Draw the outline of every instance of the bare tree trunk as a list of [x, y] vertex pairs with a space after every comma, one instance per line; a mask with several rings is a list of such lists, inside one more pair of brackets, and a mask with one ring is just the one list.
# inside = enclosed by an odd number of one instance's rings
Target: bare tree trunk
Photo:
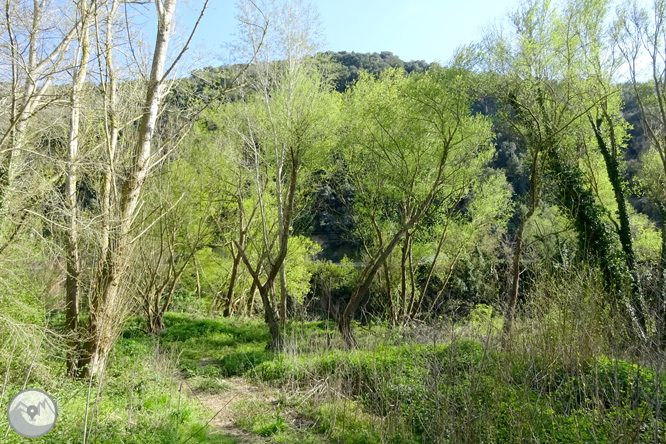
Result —
[[113, 0], [106, 19], [106, 30], [104, 54], [106, 73], [106, 83], [103, 80], [105, 97], [105, 128], [107, 147], [107, 161], [104, 170], [102, 205], [101, 248], [100, 257], [106, 257], [109, 242], [111, 218], [111, 202], [114, 173], [113, 175], [115, 156], [119, 134], [119, 128], [116, 105], [117, 85], [117, 80], [112, 51], [113, 29], [113, 22], [117, 14], [118, 0]]
[[[225, 307], [223, 313], [223, 317], [230, 317], [233, 313], [233, 302], [235, 295], [235, 288], [237, 279], [238, 269], [240, 262], [240, 254], [234, 254], [233, 259], [232, 268], [230, 276], [230, 281], [228, 286], [227, 293], [225, 299]], [[217, 304], [219, 308], [222, 303]]]
[[279, 273], [280, 299], [280, 321], [281, 325], [285, 325], [287, 321], [287, 301], [288, 297], [286, 283], [286, 271], [284, 261]]
[[[154, 314], [149, 325], [149, 333], [158, 334], [165, 330], [164, 317], [169, 308], [173, 295], [186, 267], [188, 263], [184, 263], [176, 274], [164, 283], [164, 286], [155, 295], [153, 312]], [[167, 295], [163, 298], [162, 296], [167, 287], [169, 288]], [[175, 263], [173, 269], [175, 272]]]
[[233, 257], [232, 270], [231, 270], [229, 286], [227, 291], [226, 300], [226, 305], [223, 314], [224, 317], [231, 317], [233, 310], [233, 301], [235, 293], [235, 289], [237, 278], [239, 265], [241, 260], [240, 253], [234, 252], [232, 247], [231, 249]]
[[385, 262], [394, 249], [405, 234], [414, 225], [415, 221], [413, 218], [408, 224], [395, 234], [390, 243], [376, 255], [364, 269], [358, 282], [352, 292], [350, 299], [338, 320], [338, 327], [345, 345], [349, 348], [356, 348], [357, 344], [350, 327], [351, 320], [358, 307], [370, 288], [373, 280], [378, 270]]
[[276, 313], [270, 301], [268, 293], [272, 290], [268, 287], [264, 286], [259, 288], [259, 292], [264, 306], [264, 311], [265, 321], [268, 325], [271, 338], [268, 348], [271, 350], [278, 351], [282, 350], [283, 346], [283, 339], [280, 331], [279, 320], [276, 315]]
[[78, 39], [79, 45], [80, 59], [74, 70], [72, 90], [70, 100], [71, 111], [70, 118], [68, 156], [66, 182], [66, 195], [65, 204], [68, 211], [68, 222], [66, 256], [66, 331], [71, 337], [67, 361], [68, 374], [74, 376], [76, 372], [76, 367], [78, 356], [79, 295], [78, 282], [80, 269], [79, 256], [77, 210], [77, 168], [79, 144], [79, 128], [81, 109], [81, 96], [87, 73], [90, 58], [89, 43], [89, 6], [87, 0], [81, 0], [78, 7], [81, 18], [81, 28]]
[[248, 294], [249, 294], [247, 306], [247, 315], [250, 316], [253, 314], [255, 296], [257, 287], [255, 282], [253, 280], [253, 282], [250, 289]]
[[[657, 280], [657, 300], [660, 302], [659, 309], [658, 321], [661, 325], [660, 339], [662, 350], [666, 350], [666, 202], [656, 202], [660, 211], [661, 221], [660, 231], [661, 237], [661, 246], [660, 259], [658, 267], [659, 276]], [[665, 156], [664, 169], [666, 173], [666, 158]]]
[[200, 301], [201, 297], [201, 285], [199, 273], [199, 269], [196, 264], [196, 259], [195, 257], [195, 261], [196, 281], [196, 285], [197, 297]]
[[408, 283], [408, 276], [407, 269], [410, 265], [411, 247], [411, 236], [408, 230], [406, 231], [401, 250], [401, 263], [400, 261], [401, 269], [401, 291], [400, 298], [401, 296], [398, 318], [398, 322], [401, 326], [403, 324], [408, 313], [407, 302], [407, 295], [408, 291], [407, 287]]
[[[225, 317], [231, 316], [233, 309], [233, 301], [235, 294], [235, 288], [238, 277], [238, 270], [241, 260], [240, 250], [235, 252], [232, 245], [230, 249], [233, 259], [232, 268], [229, 285], [226, 298], [226, 306], [223, 315]], [[245, 244], [246, 234], [254, 218], [257, 207], [255, 206], [249, 217], [246, 225], [244, 225], [244, 210], [242, 197], [239, 194], [238, 199], [239, 223], [239, 243], [242, 249]], [[241, 185], [239, 182], [239, 190]]]
[[516, 242], [514, 248], [514, 254], [512, 262], [512, 283], [508, 297], [507, 306], [504, 318], [503, 329], [503, 337], [509, 339], [511, 334], [515, 318], [515, 314], [519, 292], [520, 276], [520, 262], [522, 257], [524, 230], [527, 223], [534, 212], [533, 210], [530, 210], [521, 221], [516, 236]]
[[410, 285], [410, 299], [409, 303], [405, 312], [405, 322], [410, 321], [410, 315], [412, 311], [414, 304], [416, 296], [416, 292], [415, 271], [413, 261], [413, 236], [410, 240], [408, 255], [408, 261]]
[[383, 265], [383, 271], [385, 284], [385, 288], [388, 306], [389, 306], [390, 324], [392, 327], [396, 325], [397, 319], [397, 314], [394, 305], [391, 292], [391, 286], [390, 275], [387, 261]]
[[[11, 7], [10, 0], [7, 0], [5, 4], [5, 14], [7, 31], [10, 48], [12, 81], [11, 88], [11, 104], [9, 121], [10, 131], [8, 135], [9, 139], [9, 144], [12, 149], [17, 145], [17, 132], [15, 128], [18, 110], [17, 96], [18, 88], [18, 73], [17, 44], [13, 32], [13, 28], [11, 15]], [[9, 175], [9, 170], [11, 159], [11, 149], [10, 152], [0, 160], [0, 208], [5, 207], [5, 196], [10, 182]]]
[[114, 325], [118, 319], [114, 319], [114, 305], [118, 303], [118, 292], [121, 278], [124, 274], [131, 251], [130, 238], [131, 227], [135, 214], [140, 193], [148, 172], [151, 149], [151, 144], [162, 96], [163, 76], [175, 9], [177, 0], [156, 0], [158, 27], [153, 59], [148, 82], [145, 102], [138, 139], [131, 163], [129, 176], [122, 189], [120, 200], [120, 220], [116, 238], [111, 242], [103, 264], [95, 293], [91, 302], [91, 312], [88, 337], [84, 346], [85, 352], [81, 364], [87, 374], [95, 374], [104, 368], [107, 356], [115, 336]]

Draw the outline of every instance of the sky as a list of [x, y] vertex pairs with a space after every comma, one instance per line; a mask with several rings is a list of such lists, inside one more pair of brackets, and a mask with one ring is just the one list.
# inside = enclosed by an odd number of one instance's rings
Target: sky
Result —
[[[311, 0], [312, 4], [318, 9], [322, 26], [322, 33], [326, 43], [321, 50], [367, 52], [390, 51], [405, 61], [416, 60], [447, 62], [459, 46], [479, 39], [483, 28], [497, 19], [503, 19], [508, 11], [516, 8], [520, 0], [472, 0], [466, 1], [434, 0]], [[235, 0], [210, 0], [210, 4], [197, 32], [193, 46], [203, 57], [203, 65], [218, 66], [225, 58], [222, 44], [232, 41], [237, 28]], [[203, 0], [190, 0], [179, 9], [181, 29], [189, 29], [196, 19], [196, 12]]]

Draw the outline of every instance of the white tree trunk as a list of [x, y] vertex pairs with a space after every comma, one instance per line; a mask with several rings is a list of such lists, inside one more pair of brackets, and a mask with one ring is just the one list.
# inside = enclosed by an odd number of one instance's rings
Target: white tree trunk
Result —
[[115, 304], [120, 304], [118, 293], [120, 281], [125, 271], [131, 252], [130, 237], [131, 227], [136, 211], [141, 189], [148, 173], [152, 139], [162, 97], [163, 79], [169, 41], [171, 35], [175, 8], [177, 0], [155, 0], [158, 18], [158, 27], [153, 60], [149, 77], [138, 139], [131, 161], [130, 173], [122, 189], [120, 200], [119, 222], [115, 237], [108, 247], [97, 283], [97, 287], [91, 306], [90, 328], [89, 335], [85, 345], [85, 355], [82, 363], [86, 370], [85, 374], [95, 374], [103, 370], [110, 347], [118, 333], [117, 328], [119, 307]]
[[89, 16], [92, 11], [87, 0], [80, 0], [78, 8], [82, 18], [79, 37], [78, 63], [75, 63], [70, 101], [70, 120], [67, 169], [66, 174], [66, 196], [65, 203], [67, 210], [68, 224], [66, 254], [66, 326], [67, 332], [71, 337], [69, 355], [67, 361], [69, 375], [75, 374], [76, 367], [78, 338], [77, 337], [79, 310], [78, 280], [80, 272], [77, 218], [77, 168], [79, 145], [79, 127], [81, 112], [81, 96], [87, 74], [90, 57], [89, 44]]

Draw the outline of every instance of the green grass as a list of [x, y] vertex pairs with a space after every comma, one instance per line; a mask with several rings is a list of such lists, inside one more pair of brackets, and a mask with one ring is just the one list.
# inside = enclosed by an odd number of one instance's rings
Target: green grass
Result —
[[168, 315], [167, 332], [160, 337], [161, 344], [181, 354], [180, 368], [186, 376], [212, 381], [228, 376], [243, 376], [257, 382], [268, 383], [305, 393], [326, 383], [329, 391], [317, 397], [295, 396], [287, 408], [312, 424], [304, 431], [281, 421], [273, 405], [235, 405], [240, 425], [255, 434], [268, 437], [275, 442], [337, 442], [360, 443], [406, 442], [511, 442], [528, 441], [573, 443], [626, 441], [647, 442], [666, 438], [666, 427], [660, 418], [666, 415], [666, 377], [647, 367], [640, 367], [626, 361], [598, 356], [578, 359], [574, 367], [569, 360], [547, 359], [535, 352], [507, 352], [472, 339], [457, 339], [452, 342], [421, 343], [409, 340], [415, 336], [407, 330], [389, 332], [381, 326], [376, 331], [360, 331], [358, 335], [363, 346], [353, 351], [326, 348], [326, 331], [332, 327], [323, 323], [294, 323], [284, 328], [288, 351], [281, 354], [266, 351], [267, 331], [262, 322], [239, 319], [200, 319], [187, 315]]
[[[506, 351], [487, 341], [448, 335], [448, 340], [427, 340], [429, 333], [406, 329], [389, 330], [382, 325], [356, 330], [361, 348], [351, 351], [340, 350], [332, 325], [323, 322], [295, 323], [285, 326], [286, 352], [279, 354], [266, 350], [269, 332], [261, 320], [237, 319], [208, 319], [189, 314], [167, 314], [165, 332], [157, 337], [144, 334], [141, 319], [132, 320], [112, 353], [103, 383], [102, 396], [97, 397], [97, 380], [92, 386], [89, 422], [91, 443], [180, 443], [192, 435], [188, 443], [231, 443], [238, 442], [203, 425], [211, 416], [181, 392], [179, 377], [184, 377], [195, 393], [222, 394], [231, 388], [225, 378], [238, 375], [258, 384], [268, 384], [282, 389], [279, 402], [270, 403], [260, 399], [242, 398], [230, 406], [239, 427], [270, 442], [312, 444], [343, 443], [357, 444], [392, 443], [556, 442], [567, 443], [609, 442], [658, 442], [666, 439], [666, 376], [649, 367], [599, 355], [573, 356], [522, 348]], [[61, 378], [63, 362], [56, 360], [52, 366], [37, 365], [28, 384], [53, 394], [61, 412], [56, 429], [35, 443], [81, 443], [86, 404], [87, 382]], [[23, 378], [11, 379], [6, 393], [18, 392]], [[17, 375], [25, 368], [25, 361], [12, 364]], [[4, 442], [23, 442], [12, 431]]]
[[[226, 436], [204, 425], [210, 416], [194, 401], [189, 399], [179, 389], [177, 358], [171, 351], [158, 347], [155, 339], [140, 333], [130, 326], [127, 337], [121, 339], [114, 348], [103, 380], [101, 395], [98, 389], [99, 380], [93, 380], [88, 415], [87, 442], [97, 444], [112, 443], [137, 444], [180, 443], [189, 438], [188, 443], [225, 444], [237, 443], [238, 439]], [[52, 395], [58, 407], [58, 420], [54, 429], [43, 437], [31, 440], [36, 443], [58, 444], [63, 443], [82, 443], [89, 381], [75, 381], [64, 377], [64, 361], [57, 354], [47, 360], [47, 348], [43, 350], [45, 356], [37, 361], [26, 386], [42, 389]], [[11, 396], [21, 390], [27, 367], [26, 361], [14, 360], [2, 406], [5, 410]], [[5, 439], [4, 434], [8, 427], [6, 416], [2, 415], [0, 419], [0, 441], [8, 443], [22, 443], [27, 441], [10, 430]], [[198, 382], [198, 389], [209, 392], [226, 390], [225, 383], [212, 378], [206, 378]], [[4, 361], [0, 366], [7, 366]]]
[[[180, 368], [185, 377], [205, 376], [212, 377], [226, 377], [246, 375], [265, 362], [279, 360], [280, 356], [271, 351], [266, 350], [269, 336], [265, 323], [258, 319], [237, 318], [225, 319], [209, 319], [181, 313], [168, 313], [165, 317], [166, 331], [158, 337], [162, 346], [178, 351]], [[284, 328], [285, 335], [312, 348], [326, 342], [326, 329], [333, 330], [333, 325], [322, 322], [294, 323]], [[128, 329], [125, 336], [140, 341], [149, 340], [141, 331], [143, 326], [138, 318]], [[299, 345], [299, 353], [308, 351], [306, 347]]]

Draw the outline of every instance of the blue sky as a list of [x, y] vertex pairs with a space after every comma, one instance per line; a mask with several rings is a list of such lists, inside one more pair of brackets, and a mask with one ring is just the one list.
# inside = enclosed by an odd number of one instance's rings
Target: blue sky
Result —
[[[517, 7], [520, 0], [472, 0], [468, 1], [436, 0], [311, 0], [319, 12], [326, 44], [322, 50], [368, 52], [391, 51], [405, 61], [418, 60], [447, 62], [457, 46], [479, 39], [482, 28], [494, 20], [503, 18], [508, 11]], [[225, 42], [231, 41], [236, 30], [236, 12], [234, 0], [211, 0], [209, 9], [201, 24], [194, 42], [197, 49], [207, 55], [205, 65], [220, 65], [223, 58], [221, 46]], [[195, 11], [203, 2], [199, 0], [191, 0], [180, 7], [180, 20], [183, 30], [194, 22]]]

